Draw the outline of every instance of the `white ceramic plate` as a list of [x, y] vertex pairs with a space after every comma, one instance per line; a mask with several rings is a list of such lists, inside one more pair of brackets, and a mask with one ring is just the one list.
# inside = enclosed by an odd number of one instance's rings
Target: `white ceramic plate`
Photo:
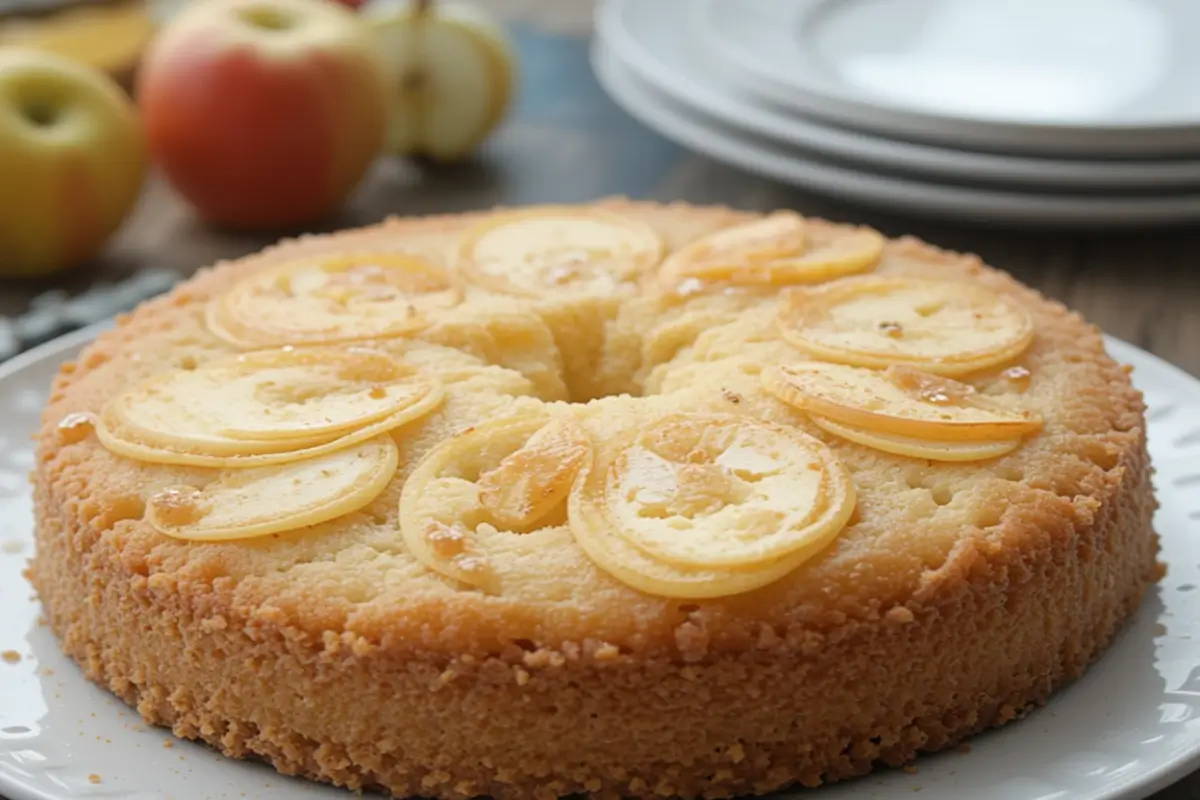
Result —
[[843, 124], [901, 136], [1014, 151], [1142, 155], [1200, 152], [1200, 94], [1194, 89], [1200, 77], [1200, 4], [1189, 0], [791, 0], [695, 0], [693, 22], [706, 50], [724, 61], [747, 89], [781, 104]]
[[878, 137], [861, 131], [835, 127], [758, 100], [730, 81], [693, 36], [680, 35], [680, 18], [690, 0], [607, 0], [597, 5], [596, 33], [606, 47], [641, 78], [680, 103], [745, 132], [773, 139], [817, 156], [848, 161], [895, 172], [972, 183], [1000, 184], [1014, 187], [1035, 186], [1060, 190], [1093, 189], [1114, 190], [1186, 188], [1200, 187], [1200, 159], [1154, 160], [1097, 160], [1044, 158], [969, 151]]
[[[974, 738], [970, 754], [952, 752], [920, 760], [915, 775], [893, 770], [791, 797], [851, 800], [918, 797], [924, 800], [1052, 800], [1138, 800], [1200, 767], [1200, 547], [1200, 381], [1125, 343], [1109, 340], [1112, 356], [1134, 366], [1133, 377], [1150, 404], [1150, 443], [1161, 504], [1156, 521], [1170, 573], [1159, 588], [1147, 597], [1135, 620], [1084, 678], [1059, 694], [1048, 707], [1004, 729]], [[229, 760], [204, 747], [172, 738], [166, 730], [145, 727], [128, 708], [84, 679], [76, 666], [63, 656], [49, 629], [38, 623], [40, 609], [21, 573], [33, 548], [30, 492], [26, 476], [34, 460], [29, 434], [36, 429], [50, 382], [61, 362], [76, 355], [97, 331], [85, 329], [39, 348], [0, 367], [0, 609], [0, 652], [15, 651], [21, 658], [14, 664], [0, 656], [0, 793], [12, 800], [89, 800], [106, 797], [134, 800], [336, 800], [354, 797], [341, 790], [282, 777], [263, 765]]]
[[790, 183], [830, 197], [905, 214], [964, 220], [983, 225], [1113, 227], [1200, 221], [1200, 194], [1175, 194], [1144, 196], [1113, 196], [1010, 191], [927, 182], [912, 178], [881, 174], [805, 156], [774, 141], [744, 133], [683, 105], [653, 88], [598, 41], [593, 48], [593, 64], [597, 78], [613, 99], [634, 117], [666, 137], [707, 156], [778, 181]]

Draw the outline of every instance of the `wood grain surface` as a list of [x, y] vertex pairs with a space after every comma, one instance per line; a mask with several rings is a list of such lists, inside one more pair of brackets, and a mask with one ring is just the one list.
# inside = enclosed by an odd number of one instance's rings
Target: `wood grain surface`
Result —
[[[451, 169], [435, 169], [397, 161], [382, 161], [338, 215], [319, 226], [328, 229], [371, 223], [386, 216], [460, 211], [500, 204], [585, 201], [614, 193], [648, 199], [717, 203], [752, 209], [790, 207], [811, 215], [872, 224], [891, 236], [909, 232], [942, 246], [974, 253], [1080, 312], [1107, 331], [1200, 376], [1200, 227], [1132, 232], [1039, 232], [945, 224], [873, 213], [757, 178], [689, 153], [642, 127], [619, 110], [599, 89], [587, 64], [588, 0], [493, 0], [492, 6], [510, 17], [520, 50], [524, 83], [514, 114], [474, 163]], [[216, 230], [197, 221], [161, 181], [152, 179], [133, 218], [100, 261], [53, 285], [77, 292], [146, 267], [165, 267], [184, 275], [218, 259], [250, 253], [290, 232], [247, 235]], [[7, 284], [0, 293], [0, 313], [17, 314], [46, 284]], [[1199, 773], [1153, 796], [1157, 800], [1200, 800]]]

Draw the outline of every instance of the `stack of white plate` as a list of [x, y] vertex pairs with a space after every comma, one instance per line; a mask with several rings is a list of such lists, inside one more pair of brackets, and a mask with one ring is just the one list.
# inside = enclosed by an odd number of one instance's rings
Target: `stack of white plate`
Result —
[[593, 63], [598, 79], [615, 101], [650, 128], [706, 156], [838, 199], [911, 213], [989, 222], [1031, 224], [1137, 225], [1200, 221], [1200, 3], [1195, 0], [602, 0], [597, 7]]

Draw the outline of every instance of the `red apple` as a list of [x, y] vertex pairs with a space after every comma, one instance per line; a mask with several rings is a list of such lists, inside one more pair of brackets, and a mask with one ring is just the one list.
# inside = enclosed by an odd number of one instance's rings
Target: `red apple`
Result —
[[209, 221], [240, 228], [284, 228], [314, 221], [332, 212], [359, 182], [384, 143], [390, 85], [374, 34], [358, 14], [331, 0], [207, 0], [189, 6], [160, 33], [149, 50], [139, 71], [137, 91], [151, 155], [174, 188]]

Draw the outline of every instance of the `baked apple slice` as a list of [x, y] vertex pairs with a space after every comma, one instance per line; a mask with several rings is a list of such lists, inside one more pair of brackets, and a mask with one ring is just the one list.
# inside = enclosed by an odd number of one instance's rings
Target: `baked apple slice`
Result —
[[591, 442], [575, 420], [535, 411], [522, 411], [469, 428], [439, 444], [424, 456], [407, 479], [400, 498], [399, 515], [402, 538], [413, 556], [427, 567], [447, 577], [493, 592], [499, 591], [503, 581], [488, 550], [498, 537], [526, 534], [539, 528], [565, 523], [565, 502], [576, 476], [591, 451]]
[[895, 364], [909, 366], [939, 375], [958, 376], [1010, 361], [1022, 353], [1034, 339], [1034, 326], [1031, 316], [1015, 302], [975, 284], [945, 280], [871, 275], [846, 278], [818, 286], [790, 290], [782, 299], [777, 321], [782, 335], [791, 345], [816, 358], [856, 366], [884, 368]]
[[692, 283], [745, 286], [778, 286], [821, 282], [867, 270], [877, 265], [883, 253], [884, 239], [878, 232], [866, 227], [851, 230], [819, 228], [810, 232], [803, 217], [793, 212], [776, 212], [764, 218], [716, 232], [687, 245], [669, 256], [660, 270], [660, 281], [669, 289], [686, 289]]
[[250, 468], [306, 459], [361, 442], [429, 414], [445, 400], [442, 381], [380, 352], [362, 349], [283, 349], [216, 359], [191, 370], [178, 369], [151, 376], [112, 399], [102, 410], [96, 425], [97, 435], [106, 448], [119, 455], [145, 462], [228, 468]]
[[321, 344], [409, 335], [429, 325], [429, 314], [458, 305], [463, 293], [444, 270], [414, 255], [395, 253], [354, 253], [345, 255], [316, 257], [269, 268], [241, 281], [207, 306], [207, 325], [215, 335], [239, 347], [254, 348], [286, 345]]
[[171, 486], [151, 496], [147, 504], [147, 519], [158, 532], [175, 538], [197, 541], [218, 541], [259, 537], [315, 525], [358, 511], [377, 497], [395, 475], [398, 462], [398, 448], [392, 439], [385, 435], [310, 459], [279, 465], [223, 472], [202, 486]]
[[621, 284], [633, 284], [660, 261], [664, 246], [656, 231], [645, 223], [608, 210], [546, 206], [494, 214], [464, 234], [457, 249], [457, 264], [468, 281], [497, 292], [537, 298], [544, 297], [547, 293], [608, 296]]
[[767, 367], [760, 375], [764, 388], [773, 396], [803, 411], [855, 428], [928, 440], [951, 441], [991, 441], [1010, 440], [1038, 431], [1044, 422], [1036, 414], [1007, 407], [998, 400], [978, 394], [970, 385], [904, 367], [894, 367], [881, 371], [824, 362], [810, 362], [791, 365]]

